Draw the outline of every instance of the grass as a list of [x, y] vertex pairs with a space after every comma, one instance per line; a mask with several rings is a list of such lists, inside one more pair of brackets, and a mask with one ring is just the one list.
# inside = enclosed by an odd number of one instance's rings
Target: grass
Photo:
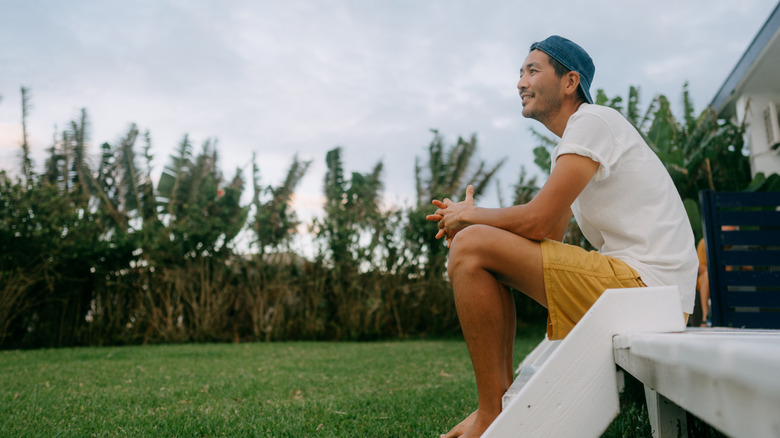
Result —
[[[0, 352], [0, 436], [251, 436], [274, 437], [399, 437], [438, 436], [476, 408], [476, 389], [465, 343], [458, 339], [364, 343], [287, 343], [203, 344], [86, 348]], [[514, 352], [518, 361], [544, 336], [541, 329], [519, 335]]]
[[[466, 347], [461, 339], [360, 343], [327, 343], [323, 342], [222, 344], [199, 344], [0, 351], [0, 436], [56, 436], [60, 437], [107, 436], [404, 437], [437, 437], [476, 408], [476, 389]], [[623, 411], [603, 437], [650, 436], [641, 388], [635, 386], [622, 397]], [[516, 364], [543, 338], [543, 327], [522, 330], [514, 347]]]

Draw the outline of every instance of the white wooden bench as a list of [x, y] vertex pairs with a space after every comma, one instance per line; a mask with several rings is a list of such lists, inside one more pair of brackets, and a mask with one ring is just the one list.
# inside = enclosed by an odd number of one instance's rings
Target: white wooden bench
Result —
[[644, 383], [652, 427], [660, 432], [658, 436], [677, 436], [678, 424], [682, 432], [686, 430], [686, 410], [729, 436], [757, 438], [780, 437], [780, 331], [771, 330], [715, 329], [690, 329], [682, 333], [633, 333], [616, 336], [614, 340], [615, 363]]
[[622, 369], [639, 379], [645, 386], [654, 437], [677, 437], [679, 431], [686, 437], [685, 411], [689, 411], [728, 435], [736, 437], [780, 437], [780, 332], [706, 329], [686, 330], [677, 290], [673, 287], [607, 290], [563, 341], [543, 341], [522, 363], [517, 378], [505, 396], [503, 411], [483, 436], [489, 437], [599, 437], [619, 413], [619, 392], [622, 386]]

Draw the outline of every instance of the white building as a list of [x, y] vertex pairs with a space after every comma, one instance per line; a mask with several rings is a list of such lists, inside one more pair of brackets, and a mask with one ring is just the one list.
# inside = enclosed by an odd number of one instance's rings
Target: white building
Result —
[[711, 104], [721, 118], [731, 119], [739, 123], [746, 122], [746, 136], [745, 141], [750, 151], [751, 170], [753, 175], [762, 172], [766, 175], [775, 173], [780, 174], [780, 2], [776, 7], [723, 84], [715, 96]]

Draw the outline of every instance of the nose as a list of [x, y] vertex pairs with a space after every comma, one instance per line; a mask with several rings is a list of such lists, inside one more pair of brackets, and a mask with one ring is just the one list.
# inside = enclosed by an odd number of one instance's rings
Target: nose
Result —
[[528, 75], [524, 75], [521, 71], [520, 73], [520, 78], [517, 82], [517, 90], [521, 92], [527, 88], [528, 88]]
[[523, 76], [521, 76], [517, 84], [517, 88], [520, 94], [527, 88], [527, 78], [525, 81]]

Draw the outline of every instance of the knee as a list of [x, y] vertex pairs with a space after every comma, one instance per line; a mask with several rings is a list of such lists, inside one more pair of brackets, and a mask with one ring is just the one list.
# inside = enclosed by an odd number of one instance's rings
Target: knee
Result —
[[486, 240], [486, 235], [489, 231], [490, 227], [482, 225], [472, 225], [458, 232], [450, 244], [450, 248], [448, 264], [448, 272], [452, 275], [453, 270], [461, 271], [469, 266], [476, 267], [480, 266], [479, 259]]
[[450, 247], [450, 252], [458, 252], [465, 248], [479, 246], [479, 242], [483, 241], [485, 233], [488, 233], [491, 227], [484, 225], [471, 225], [458, 232], [452, 241]]

